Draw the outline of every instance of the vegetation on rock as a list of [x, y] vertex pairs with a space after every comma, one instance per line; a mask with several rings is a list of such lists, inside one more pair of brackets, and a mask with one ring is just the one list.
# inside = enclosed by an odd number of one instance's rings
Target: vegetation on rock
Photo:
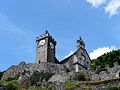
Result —
[[30, 76], [31, 85], [36, 85], [37, 86], [41, 85], [44, 81], [48, 81], [50, 78], [51, 77], [53, 76], [53, 73], [47, 72], [42, 71], [42, 72], [35, 71], [31, 77]]
[[85, 73], [83, 72], [78, 72], [77, 74], [76, 72], [75, 79], [75, 80], [80, 81], [85, 81], [86, 80], [85, 75]]
[[[101, 85], [105, 84], [107, 86], [108, 83], [116, 82], [120, 81], [120, 78], [116, 78], [116, 79], [107, 80], [101, 81], [79, 81], [73, 80], [75, 81], [70, 80], [72, 81], [67, 81], [65, 84], [65, 89], [68, 90], [80, 90], [82, 87], [82, 90], [95, 90], [91, 88], [93, 87], [91, 86], [95, 87], [93, 86]], [[120, 90], [120, 87], [116, 87], [118, 86], [114, 87], [116, 86], [112, 87], [107, 87], [109, 88], [105, 87], [107, 88], [103, 90]], [[118, 89], [115, 89], [116, 88]]]
[[[33, 86], [29, 87], [31, 86], [27, 87], [28, 88], [26, 89], [26, 87], [22, 87], [27, 85], [20, 86], [22, 85], [18, 84], [19, 76], [17, 75], [14, 77], [10, 77], [5, 80], [0, 80], [0, 85], [6, 89], [4, 90], [49, 90], [53, 90], [52, 87], [53, 89], [52, 84], [47, 83], [44, 85], [42, 85], [43, 83], [48, 81], [50, 77], [52, 77], [53, 74], [49, 72], [42, 72], [44, 71], [40, 72], [37, 71], [33, 73], [33, 75], [29, 78], [28, 78], [31, 84], [32, 83], [31, 85], [35, 85], [32, 87]], [[39, 83], [39, 82], [41, 82], [41, 87]], [[39, 84], [39, 87], [36, 86]], [[24, 83], [25, 82], [21, 83], [24, 84]]]
[[20, 75], [17, 75], [13, 77], [9, 77], [4, 81], [10, 82], [8, 81], [18, 80], [19, 76]]
[[120, 87], [116, 87], [115, 86], [111, 87], [109, 87], [105, 90], [120, 90]]
[[73, 90], [78, 89], [79, 85], [80, 84], [75, 81], [69, 81], [65, 83], [65, 89], [68, 90]]

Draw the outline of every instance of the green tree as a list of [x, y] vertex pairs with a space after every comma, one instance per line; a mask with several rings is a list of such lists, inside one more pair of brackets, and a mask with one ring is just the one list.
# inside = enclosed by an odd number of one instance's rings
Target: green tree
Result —
[[119, 50], [115, 50], [108, 53], [102, 55], [96, 59], [92, 60], [91, 67], [96, 70], [97, 68], [97, 70], [101, 68], [103, 69], [104, 68], [106, 67], [104, 66], [108, 64], [110, 67], [113, 67], [113, 62], [117, 62], [116, 61], [120, 64], [120, 48]]

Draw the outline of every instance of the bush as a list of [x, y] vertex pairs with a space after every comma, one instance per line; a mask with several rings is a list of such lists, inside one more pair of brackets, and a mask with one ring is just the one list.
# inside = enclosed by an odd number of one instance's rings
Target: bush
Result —
[[84, 72], [80, 72], [76, 74], [75, 79], [76, 80], [81, 81], [85, 81], [86, 80], [85, 75], [85, 73]]
[[19, 76], [20, 75], [17, 75], [13, 77], [9, 77], [4, 81], [10, 82], [8, 81], [18, 80]]
[[37, 83], [38, 81], [39, 83], [40, 74], [37, 70], [36, 72], [34, 72], [30, 78], [31, 84], [32, 85], [36, 85]]
[[68, 90], [73, 90], [79, 88], [78, 86], [79, 86], [77, 82], [73, 81], [69, 81], [65, 83], [65, 89]]
[[5, 90], [17, 90], [17, 87], [11, 83], [9, 83], [5, 86]]
[[31, 85], [37, 85], [38, 82], [48, 81], [50, 77], [54, 76], [53, 75], [53, 73], [47, 72], [42, 71], [42, 72], [35, 71], [31, 77], [30, 76]]
[[105, 90], [120, 90], [118, 87], [110, 87]]
[[91, 86], [89, 85], [88, 84], [85, 88], [85, 90], [92, 90]]

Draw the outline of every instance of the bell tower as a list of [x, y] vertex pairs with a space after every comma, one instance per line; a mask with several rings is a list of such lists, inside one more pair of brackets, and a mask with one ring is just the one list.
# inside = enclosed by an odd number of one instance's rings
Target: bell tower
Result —
[[81, 48], [85, 49], [85, 44], [81, 37], [79, 37], [79, 39], [77, 41], [77, 49]]
[[36, 45], [37, 43], [36, 48], [36, 63], [38, 64], [42, 62], [50, 62], [55, 63], [56, 58], [55, 57], [55, 50], [56, 42], [48, 32], [47, 30], [46, 32], [38, 37], [36, 37]]

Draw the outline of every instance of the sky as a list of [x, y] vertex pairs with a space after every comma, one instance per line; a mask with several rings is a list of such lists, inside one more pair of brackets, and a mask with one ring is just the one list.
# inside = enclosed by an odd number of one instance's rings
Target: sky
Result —
[[96, 58], [104, 53], [109, 52], [113, 50], [119, 49], [120, 45], [120, 0], [0, 0], [0, 71], [6, 70], [6, 69], [12, 65], [16, 65], [20, 63], [21, 61], [25, 61], [27, 63], [35, 63], [36, 47], [36, 40], [35, 42], [36, 37], [40, 35], [46, 31], [44, 30], [48, 30], [49, 32], [57, 42], [56, 49], [56, 56], [60, 61], [64, 59], [66, 57], [71, 54], [77, 49], [76, 46], [76, 40], [81, 36], [84, 41], [86, 45], [86, 49], [88, 52], [91, 58], [92, 59]]

